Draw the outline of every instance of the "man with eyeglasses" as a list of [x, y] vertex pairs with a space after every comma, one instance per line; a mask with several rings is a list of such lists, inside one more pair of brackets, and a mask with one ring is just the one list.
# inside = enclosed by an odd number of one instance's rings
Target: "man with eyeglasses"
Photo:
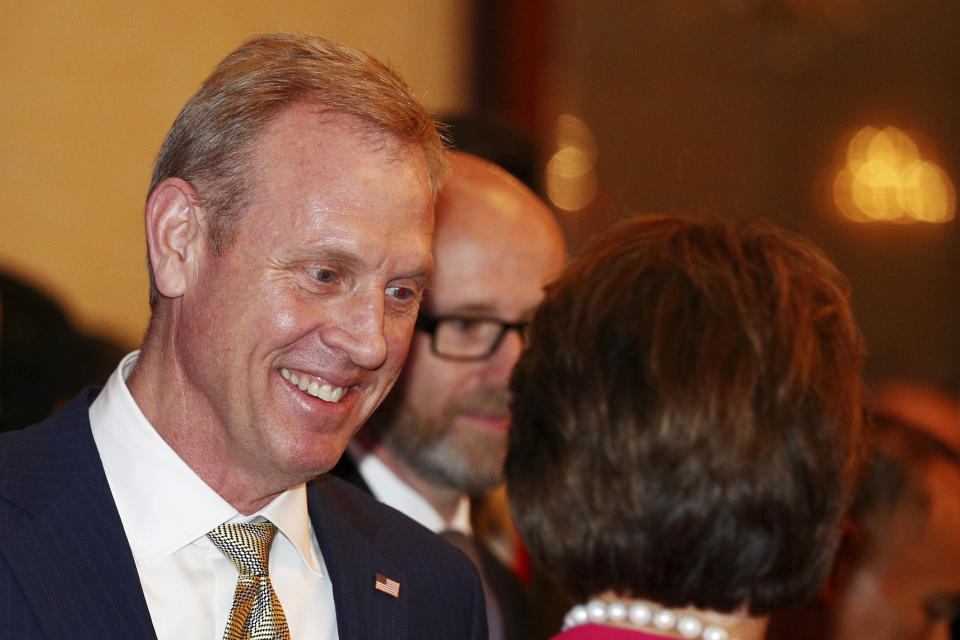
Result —
[[466, 550], [477, 565], [484, 583], [491, 638], [530, 638], [518, 583], [490, 552], [470, 539], [469, 497], [481, 495], [502, 482], [502, 469], [510, 426], [508, 382], [523, 347], [525, 329], [543, 295], [543, 287], [559, 273], [565, 261], [565, 240], [553, 215], [535, 194], [497, 166], [468, 154], [452, 152], [452, 174], [437, 199], [434, 245], [436, 271], [432, 287], [425, 296], [405, 367], [392, 393], [360, 432], [334, 471]]

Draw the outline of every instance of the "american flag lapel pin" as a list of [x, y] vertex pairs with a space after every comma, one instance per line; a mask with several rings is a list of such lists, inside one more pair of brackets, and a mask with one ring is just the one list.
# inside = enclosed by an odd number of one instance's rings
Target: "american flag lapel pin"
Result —
[[399, 593], [400, 583], [381, 574], [377, 574], [375, 580], [375, 589], [391, 596], [395, 598], [399, 598]]

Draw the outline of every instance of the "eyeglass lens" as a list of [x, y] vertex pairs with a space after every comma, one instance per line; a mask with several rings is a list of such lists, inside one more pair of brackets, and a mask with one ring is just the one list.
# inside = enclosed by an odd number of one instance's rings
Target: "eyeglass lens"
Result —
[[493, 349], [504, 329], [504, 324], [494, 320], [459, 318], [446, 318], [440, 320], [437, 324], [434, 336], [434, 347], [438, 354], [460, 357], [478, 357], [486, 355]]

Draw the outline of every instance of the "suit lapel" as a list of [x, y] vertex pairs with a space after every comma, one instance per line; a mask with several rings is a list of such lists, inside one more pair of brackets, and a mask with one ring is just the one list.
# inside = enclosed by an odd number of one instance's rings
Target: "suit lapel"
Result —
[[[373, 640], [406, 637], [408, 626], [409, 608], [404, 590], [405, 576], [388, 558], [383, 557], [376, 545], [379, 526], [358, 510], [354, 504], [340, 492], [327, 490], [333, 478], [322, 476], [309, 487], [308, 500], [310, 515], [330, 578], [332, 582], [340, 640]], [[394, 597], [374, 588], [378, 573], [400, 583], [399, 597]]]
[[361, 474], [348, 449], [343, 455], [338, 462], [329, 472], [369, 494], [373, 494], [371, 489]]
[[87, 410], [90, 398], [78, 398], [62, 413], [16, 441], [14, 448], [20, 454], [7, 462], [18, 466], [4, 475], [8, 480], [0, 485], [0, 493], [17, 507], [1, 526], [0, 549], [45, 634], [51, 638], [156, 638], [131, 552], [89, 429]]

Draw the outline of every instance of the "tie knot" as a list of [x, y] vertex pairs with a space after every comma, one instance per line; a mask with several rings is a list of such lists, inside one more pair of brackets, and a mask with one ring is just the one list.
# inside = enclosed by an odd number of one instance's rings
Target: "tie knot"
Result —
[[216, 547], [233, 562], [242, 575], [266, 576], [267, 571], [270, 547], [276, 531], [275, 525], [269, 522], [254, 522], [252, 523], [224, 523], [209, 532], [207, 536]]

